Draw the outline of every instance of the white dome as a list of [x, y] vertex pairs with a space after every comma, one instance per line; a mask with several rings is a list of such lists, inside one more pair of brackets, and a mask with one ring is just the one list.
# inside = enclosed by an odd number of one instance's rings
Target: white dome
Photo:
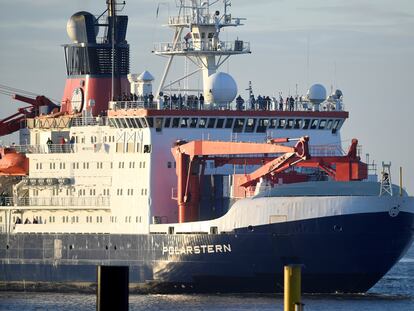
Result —
[[310, 102], [314, 104], [319, 104], [325, 101], [327, 96], [326, 90], [324, 86], [320, 84], [315, 84], [311, 86], [307, 93], [307, 97]]
[[235, 99], [238, 90], [237, 85], [233, 77], [226, 73], [222, 72], [218, 72], [213, 74], [209, 77], [204, 89], [206, 102], [210, 103], [221, 104], [226, 104], [231, 102]]
[[[71, 16], [67, 23], [67, 33], [70, 39], [75, 43], [82, 43], [79, 41], [83, 41], [86, 35], [85, 25], [85, 16], [92, 16], [92, 20], [93, 20], [95, 25], [98, 24], [97, 23], [96, 19], [91, 13], [83, 11], [75, 13]], [[95, 37], [97, 36], [99, 31], [99, 28], [100, 27], [96, 26], [94, 27], [95, 33]]]
[[153, 81], [154, 79], [153, 75], [148, 71], [146, 70], [140, 74], [137, 79], [137, 81]]

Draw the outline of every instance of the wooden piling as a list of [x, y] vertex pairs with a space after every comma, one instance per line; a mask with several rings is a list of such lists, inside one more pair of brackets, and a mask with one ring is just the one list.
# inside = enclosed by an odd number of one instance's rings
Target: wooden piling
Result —
[[120, 311], [128, 311], [129, 304], [128, 300], [129, 296], [129, 266], [97, 266], [97, 285], [96, 298], [97, 296], [96, 307], [96, 311], [111, 311], [115, 310]]

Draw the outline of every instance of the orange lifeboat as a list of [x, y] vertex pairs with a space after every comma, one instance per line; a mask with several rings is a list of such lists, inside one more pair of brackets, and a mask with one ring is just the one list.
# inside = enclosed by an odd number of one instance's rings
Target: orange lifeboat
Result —
[[29, 159], [22, 153], [17, 152], [14, 148], [8, 147], [4, 148], [0, 148], [0, 176], [24, 176], [28, 175], [29, 169]]

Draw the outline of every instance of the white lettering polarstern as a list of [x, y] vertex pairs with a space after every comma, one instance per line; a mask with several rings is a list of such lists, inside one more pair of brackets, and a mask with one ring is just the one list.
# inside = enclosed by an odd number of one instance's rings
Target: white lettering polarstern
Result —
[[162, 249], [162, 254], [175, 255], [180, 255], [199, 254], [224, 253], [228, 253], [232, 252], [231, 245], [231, 244], [204, 245], [184, 246], [167, 246], [163, 244]]

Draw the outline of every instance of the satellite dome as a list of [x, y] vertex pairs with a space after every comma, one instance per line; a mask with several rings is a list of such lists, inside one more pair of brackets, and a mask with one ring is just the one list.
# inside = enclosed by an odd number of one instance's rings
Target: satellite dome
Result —
[[222, 72], [218, 72], [213, 74], [209, 77], [204, 90], [205, 92], [205, 97], [206, 101], [210, 103], [221, 104], [226, 104], [231, 102], [235, 99], [238, 90], [237, 85], [233, 77], [226, 73]]
[[97, 21], [94, 15], [90, 13], [85, 11], [81, 11], [76, 13], [71, 16], [67, 23], [67, 33], [70, 39], [75, 43], [85, 43], [95, 41], [99, 31], [99, 26], [97, 26]]
[[153, 75], [148, 71], [146, 70], [140, 74], [137, 78], [137, 81], [147, 82], [155, 80], [154, 79]]
[[324, 86], [320, 84], [315, 84], [311, 86], [307, 93], [307, 97], [310, 102], [314, 104], [319, 104], [325, 101], [327, 95], [326, 90]]
[[337, 99], [341, 98], [343, 95], [342, 91], [338, 89], [337, 89], [334, 94]]

